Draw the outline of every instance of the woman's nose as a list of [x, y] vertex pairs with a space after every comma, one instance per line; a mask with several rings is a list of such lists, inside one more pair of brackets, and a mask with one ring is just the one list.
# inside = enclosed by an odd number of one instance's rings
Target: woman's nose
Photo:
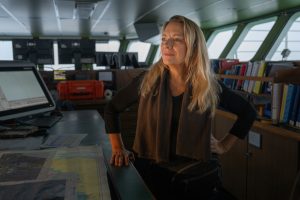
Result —
[[167, 39], [165, 42], [164, 40], [164, 44], [169, 48], [172, 48], [174, 44], [174, 40], [171, 38]]

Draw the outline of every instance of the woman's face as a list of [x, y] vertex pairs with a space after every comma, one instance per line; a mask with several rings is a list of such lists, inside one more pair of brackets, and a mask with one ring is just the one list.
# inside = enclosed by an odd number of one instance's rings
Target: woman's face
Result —
[[161, 52], [162, 58], [164, 64], [170, 67], [182, 67], [184, 66], [184, 62], [187, 49], [186, 44], [184, 39], [183, 26], [181, 23], [177, 22], [169, 22], [162, 34], [161, 48]]

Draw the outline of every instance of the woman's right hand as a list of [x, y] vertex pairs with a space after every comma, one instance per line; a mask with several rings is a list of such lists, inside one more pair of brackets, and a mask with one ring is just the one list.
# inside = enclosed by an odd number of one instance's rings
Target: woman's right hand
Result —
[[109, 137], [111, 143], [112, 151], [112, 156], [109, 164], [120, 167], [126, 165], [124, 166], [128, 166], [130, 160], [134, 161], [134, 154], [131, 152], [125, 149], [120, 133], [111, 133], [110, 132]]
[[130, 165], [129, 164], [129, 161], [134, 161], [134, 155], [133, 153], [129, 151], [124, 148], [117, 148], [112, 150], [112, 156], [110, 162], [110, 164], [116, 166], [120, 167], [125, 165], [126, 166]]

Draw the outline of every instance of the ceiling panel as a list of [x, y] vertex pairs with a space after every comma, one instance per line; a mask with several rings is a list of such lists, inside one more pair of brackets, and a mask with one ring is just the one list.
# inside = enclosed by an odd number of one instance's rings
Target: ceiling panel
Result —
[[92, 35], [96, 37], [97, 36], [106, 36], [108, 35], [113, 36], [117, 36], [119, 35], [119, 31], [118, 20], [112, 20], [102, 19], [92, 31]]
[[56, 10], [57, 8], [57, 17], [61, 19], [72, 19], [74, 14], [75, 2], [76, 1], [68, 1], [58, 0], [54, 0], [53, 3], [55, 7]]
[[0, 0], [0, 37], [6, 37], [20, 35], [28, 36], [29, 32], [36, 37], [49, 37], [53, 36], [58, 37], [106, 37], [111, 36], [116, 37], [137, 37], [135, 32], [134, 23], [157, 23], [160, 27], [170, 17], [176, 14], [183, 15], [193, 20], [204, 28], [212, 28], [229, 24], [277, 12], [296, 7], [300, 10], [300, 0], [98, 0], [83, 0], [89, 4], [78, 4], [78, 0]]
[[0, 30], [0, 37], [7, 36], [31, 36], [30, 31], [25, 30], [24, 28], [19, 25], [16, 21], [10, 18], [0, 18], [0, 25], [1, 23]]
[[62, 31], [59, 35], [61, 35], [80, 36], [79, 23], [79, 21], [78, 20], [68, 19], [61, 19], [61, 23]]
[[134, 22], [135, 22], [147, 15], [151, 13], [169, 1], [167, 0], [154, 0], [150, 1], [142, 0], [127, 0], [126, 3], [121, 3], [117, 0], [113, 0], [109, 9], [105, 14], [103, 18], [104, 19], [108, 20], [113, 18], [118, 20], [117, 24], [119, 31], [119, 35], [130, 34], [125, 30], [129, 27], [133, 27]]
[[[9, 17], [9, 16], [6, 12], [2, 7], [0, 7], [0, 18], [5, 18]], [[1, 6], [1, 2], [0, 5]]]
[[44, 19], [36, 21], [32, 19], [31, 22], [32, 23], [37, 23], [35, 24], [41, 27], [39, 30], [41, 32], [37, 35], [49, 35], [47, 36], [55, 35], [59, 33], [60, 35], [60, 31], [57, 23], [56, 20], [52, 20]]
[[2, 0], [2, 3], [6, 8], [8, 10], [15, 16], [21, 20], [23, 18], [51, 18], [56, 15], [55, 14], [53, 5], [52, 0], [6, 0]]

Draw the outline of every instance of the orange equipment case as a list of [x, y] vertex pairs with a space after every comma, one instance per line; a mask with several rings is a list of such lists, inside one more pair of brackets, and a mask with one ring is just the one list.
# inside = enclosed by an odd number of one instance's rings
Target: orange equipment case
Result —
[[86, 100], [99, 99], [104, 97], [104, 85], [103, 81], [95, 80], [74, 80], [70, 81], [62, 81], [57, 84], [57, 89], [59, 97], [62, 100]]

